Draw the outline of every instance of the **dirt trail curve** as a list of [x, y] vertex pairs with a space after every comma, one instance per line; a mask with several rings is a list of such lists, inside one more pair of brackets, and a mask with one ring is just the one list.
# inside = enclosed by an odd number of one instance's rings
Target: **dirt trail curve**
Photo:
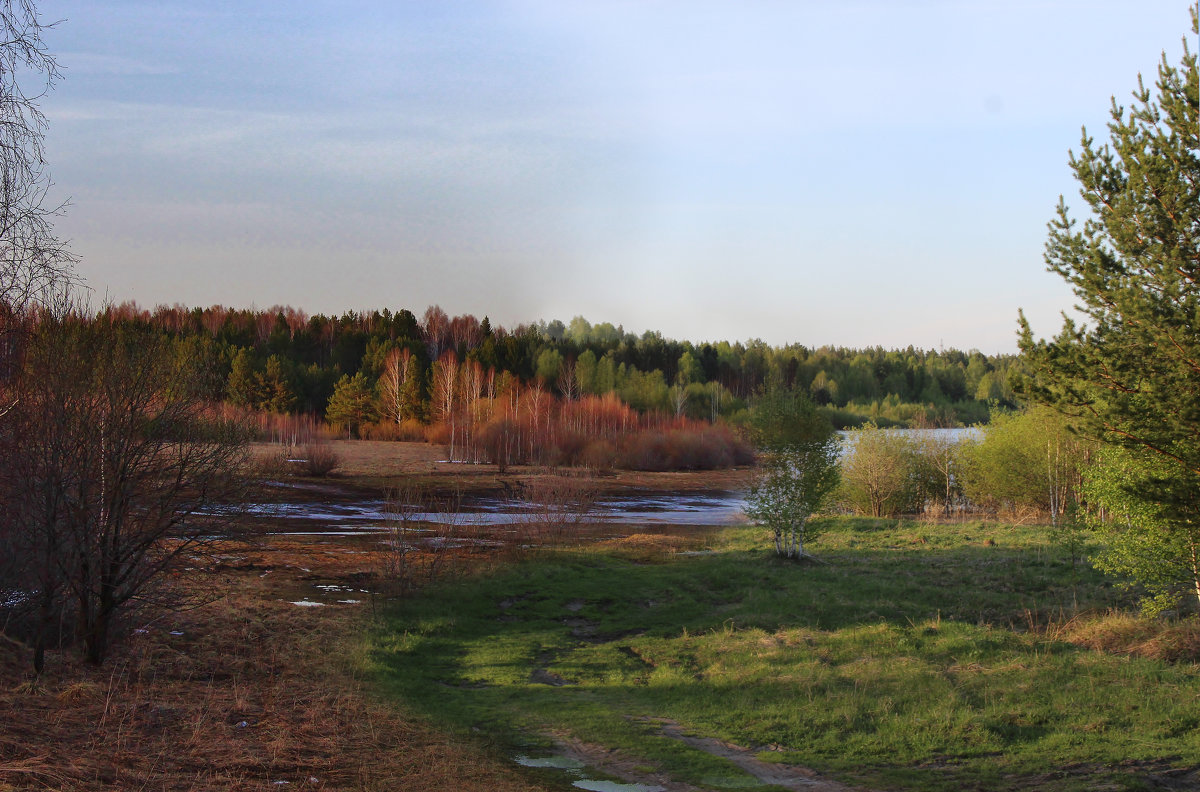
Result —
[[[768, 762], [758, 759], [753, 750], [711, 738], [687, 735], [678, 724], [667, 720], [655, 720], [663, 735], [710, 754], [730, 761], [763, 784], [801, 792], [867, 792], [857, 787], [852, 787], [821, 777], [812, 770], [800, 766]], [[670, 792], [698, 792], [706, 788], [675, 781], [660, 775], [649, 775], [637, 771], [637, 763], [613, 750], [569, 740], [563, 747], [568, 755], [590, 766], [631, 783], [657, 786]]]

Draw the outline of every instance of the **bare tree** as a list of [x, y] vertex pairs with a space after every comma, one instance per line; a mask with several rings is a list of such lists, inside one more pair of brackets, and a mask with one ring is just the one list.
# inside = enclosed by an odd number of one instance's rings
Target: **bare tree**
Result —
[[410, 370], [409, 364], [412, 354], [406, 347], [390, 350], [385, 361], [384, 370], [379, 381], [381, 411], [387, 419], [397, 424], [402, 423], [410, 407], [406, 403], [406, 385]]
[[449, 338], [454, 347], [465, 352], [476, 348], [482, 341], [484, 336], [481, 324], [477, 318], [469, 313], [449, 319], [448, 330]]
[[33, 331], [18, 384], [19, 392], [7, 431], [17, 435], [1, 481], [6, 509], [0, 517], [0, 542], [24, 556], [22, 589], [37, 602], [34, 635], [35, 667], [40, 668], [44, 646], [57, 618], [59, 631], [70, 627], [91, 662], [101, 663], [109, 649], [121, 616], [138, 604], [176, 602], [179, 593], [170, 589], [168, 574], [238, 528], [227, 504], [241, 502], [247, 434], [240, 427], [211, 417], [201, 396], [202, 372], [183, 344], [177, 348], [161, 336], [71, 314], [64, 317], [43, 317]]
[[426, 309], [421, 323], [421, 327], [428, 354], [428, 359], [432, 361], [438, 360], [450, 340], [450, 319], [443, 309], [436, 305], [431, 305]]
[[457, 357], [453, 351], [446, 351], [432, 366], [433, 391], [432, 406], [434, 420], [446, 423], [450, 433], [450, 441], [448, 451], [450, 461], [455, 459], [456, 426], [455, 425], [459, 367]]
[[32, 0], [7, 0], [0, 4], [0, 302], [19, 312], [30, 304], [43, 302], [70, 281], [75, 259], [53, 233], [52, 221], [66, 206], [47, 201], [52, 184], [44, 157], [44, 141], [47, 124], [39, 103], [61, 76], [56, 60], [48, 51], [42, 35], [51, 25], [42, 24]]
[[557, 386], [559, 391], [567, 402], [571, 402], [578, 399], [580, 395], [576, 371], [576, 363], [574, 358], [568, 358], [560, 368], [557, 380]]

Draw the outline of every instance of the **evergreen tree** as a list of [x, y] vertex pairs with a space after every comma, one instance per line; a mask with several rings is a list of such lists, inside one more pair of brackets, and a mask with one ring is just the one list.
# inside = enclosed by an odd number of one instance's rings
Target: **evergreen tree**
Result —
[[[1180, 68], [1171, 67], [1164, 54], [1154, 96], [1140, 81], [1129, 111], [1113, 102], [1109, 143], [1097, 147], [1084, 129], [1081, 155], [1071, 155], [1071, 166], [1091, 215], [1078, 229], [1061, 198], [1046, 246], [1046, 263], [1071, 284], [1087, 321], [1080, 326], [1068, 318], [1060, 334], [1051, 341], [1035, 341], [1028, 322], [1020, 316], [1020, 343], [1032, 373], [1018, 384], [1024, 394], [1072, 416], [1081, 431], [1128, 450], [1131, 462], [1121, 485], [1131, 511], [1142, 511], [1147, 500], [1155, 503], [1155, 520], [1191, 537], [1200, 518], [1200, 214], [1200, 120], [1196, 58], [1185, 42]], [[1184, 541], [1197, 594], [1200, 600], [1200, 547]], [[1192, 6], [1192, 31], [1197, 32], [1197, 8]]]
[[420, 362], [416, 355], [412, 355], [406, 362], [404, 382], [401, 389], [400, 399], [401, 403], [401, 419], [423, 420], [425, 415], [425, 408], [422, 385], [423, 377]]
[[259, 409], [282, 414], [293, 412], [297, 408], [298, 402], [291, 369], [286, 358], [275, 355], [271, 355], [266, 362], [265, 369], [258, 377], [260, 398], [258, 405]]
[[232, 404], [245, 407], [257, 407], [264, 397], [261, 380], [256, 369], [253, 358], [249, 350], [245, 348], [239, 348], [232, 359], [231, 371], [226, 384], [226, 396]]
[[345, 426], [348, 438], [356, 436], [362, 424], [375, 420], [377, 416], [374, 394], [369, 382], [361, 371], [352, 376], [344, 375], [337, 383], [326, 410], [326, 420], [331, 424], [337, 426]]

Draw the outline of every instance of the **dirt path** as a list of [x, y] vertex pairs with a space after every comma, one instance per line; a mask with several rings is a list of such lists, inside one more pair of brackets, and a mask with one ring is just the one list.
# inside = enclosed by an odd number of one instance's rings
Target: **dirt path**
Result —
[[[655, 720], [664, 736], [677, 740], [691, 747], [729, 761], [765, 785], [803, 792], [864, 792], [861, 788], [848, 786], [819, 776], [816, 772], [802, 766], [768, 762], [758, 759], [755, 751], [712, 738], [698, 737], [686, 734], [678, 724], [668, 720]], [[563, 755], [628, 783], [660, 788], [666, 792], [703, 792], [710, 788], [677, 781], [665, 775], [645, 772], [644, 763], [613, 749], [570, 739], [559, 739], [560, 751]]]
[[662, 734], [697, 749], [731, 762], [764, 784], [808, 792], [847, 792], [853, 788], [819, 776], [812, 770], [800, 766], [768, 762], [758, 759], [755, 752], [746, 748], [712, 738], [698, 737], [685, 734], [678, 724], [668, 721], [661, 721]]

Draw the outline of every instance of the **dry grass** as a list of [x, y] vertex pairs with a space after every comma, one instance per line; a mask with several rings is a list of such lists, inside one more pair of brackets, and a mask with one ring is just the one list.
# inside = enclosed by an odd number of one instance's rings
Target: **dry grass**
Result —
[[[455, 739], [373, 697], [356, 670], [362, 630], [372, 607], [368, 596], [359, 604], [338, 604], [334, 595], [324, 607], [298, 607], [292, 602], [317, 595], [316, 582], [356, 587], [382, 584], [384, 545], [354, 538], [291, 540], [276, 536], [257, 547], [228, 547], [219, 565], [185, 584], [220, 587], [225, 597], [200, 609], [143, 620], [100, 669], [85, 665], [72, 653], [49, 653], [45, 675], [31, 681], [29, 649], [0, 636], [0, 792], [15, 790], [416, 790], [514, 790], [539, 788], [507, 761], [480, 746]], [[290, 494], [322, 501], [398, 489], [398, 483], [445, 492], [511, 490], [561, 478], [561, 471], [519, 467], [502, 477], [493, 465], [447, 464], [444, 449], [423, 443], [334, 441], [328, 445], [341, 461], [332, 479]], [[670, 490], [733, 489], [743, 485], [747, 470], [698, 473], [622, 473], [593, 478], [597, 491], [631, 488]], [[462, 549], [451, 560], [425, 553], [409, 560], [418, 578], [431, 576], [435, 563], [453, 567], [493, 563], [509, 550]], [[624, 539], [626, 549], [651, 559], [697, 542], [656, 535]], [[292, 475], [283, 445], [263, 443], [253, 449], [267, 476]], [[580, 525], [575, 542], [611, 534], [612, 528]]]
[[214, 572], [226, 578], [229, 595], [219, 602], [187, 613], [170, 615], [144, 627], [101, 668], [85, 666], [68, 655], [54, 655], [47, 673], [34, 685], [27, 680], [28, 656], [12, 645], [1, 651], [0, 710], [8, 714], [0, 726], [0, 790], [98, 790], [107, 789], [214, 790], [300, 789], [309, 790], [512, 790], [533, 788], [508, 765], [473, 745], [464, 745], [372, 699], [355, 673], [356, 636], [370, 604], [299, 608], [291, 603], [314, 579], [352, 583], [361, 579], [361, 565], [370, 562], [359, 549], [282, 543], [231, 559], [229, 566]]
[[1112, 613], [1103, 615], [1076, 618], [1062, 627], [1058, 637], [1073, 643], [1103, 652], [1156, 659], [1171, 662], [1200, 662], [1200, 621], [1194, 618], [1176, 622], [1153, 620], [1125, 613]]
[[[327, 445], [340, 459], [333, 476], [379, 492], [398, 489], [404, 486], [416, 486], [427, 489], [465, 493], [501, 490], [504, 482], [530, 484], [542, 477], [576, 473], [585, 474], [594, 484], [598, 493], [630, 489], [686, 491], [743, 489], [748, 486], [753, 470], [747, 467], [719, 470], [668, 472], [636, 471], [587, 472], [582, 469], [557, 469], [540, 466], [509, 466], [507, 474], [501, 475], [496, 465], [448, 462], [446, 447], [427, 443], [366, 440], [333, 440]], [[254, 458], [272, 471], [271, 461], [278, 458], [281, 452], [280, 445], [261, 443], [252, 447]]]

